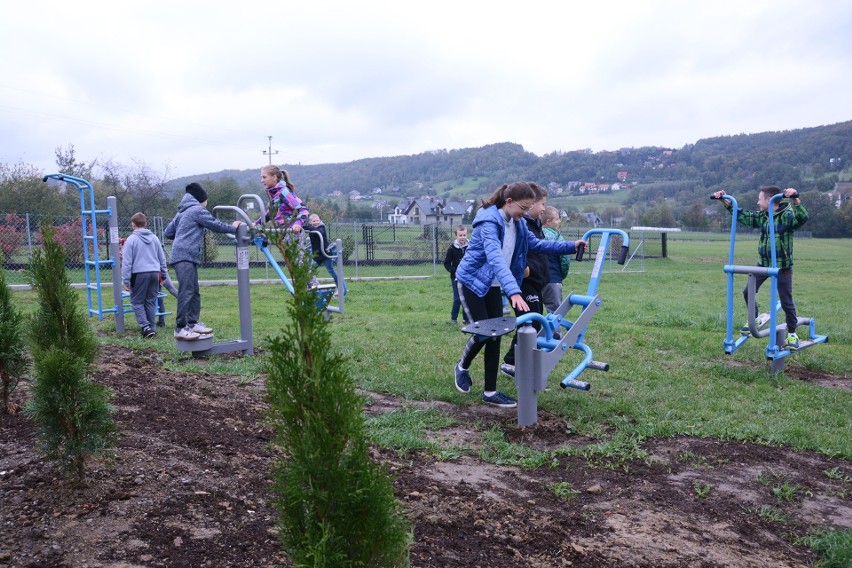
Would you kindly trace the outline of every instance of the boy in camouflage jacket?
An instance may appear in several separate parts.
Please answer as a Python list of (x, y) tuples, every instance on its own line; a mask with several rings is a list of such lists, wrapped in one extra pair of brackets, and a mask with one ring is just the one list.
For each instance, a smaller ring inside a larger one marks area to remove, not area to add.
[[(783, 189), (784, 197), (792, 201), (781, 204), (774, 202), (774, 212), (776, 265), (779, 270), (777, 285), (779, 297), (786, 321), (787, 331), (786, 347), (791, 350), (799, 349), (799, 339), (796, 333), (798, 318), (792, 293), (793, 233), (808, 221), (809, 215), (806, 209), (801, 203), (797, 190), (792, 188)], [(771, 267), (772, 263), (768, 207), (771, 198), (783, 191), (775, 186), (760, 187), (758, 203), (759, 211), (749, 211), (739, 210), (736, 221), (747, 227), (759, 228), (761, 232), (758, 247), (758, 267)], [(758, 327), (766, 324), (769, 320), (768, 314), (758, 315), (755, 301), (755, 316), (758, 320)], [(757, 292), (769, 275), (755, 275)], [(724, 190), (713, 194), (717, 199), (726, 194)], [(748, 301), (748, 286), (743, 291), (744, 300)], [(729, 201), (723, 200), (725, 206), (730, 212), (732, 208)]]

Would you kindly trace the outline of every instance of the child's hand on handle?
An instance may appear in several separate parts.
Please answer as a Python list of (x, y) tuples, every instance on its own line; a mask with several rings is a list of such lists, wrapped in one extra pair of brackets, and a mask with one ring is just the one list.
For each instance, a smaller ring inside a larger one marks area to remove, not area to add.
[(524, 300), (520, 294), (515, 294), (509, 297), (510, 305), (517, 311), (526, 312), (530, 311), (528, 304)]
[(793, 199), (794, 203), (797, 204), (800, 202), (799, 197), (799, 192), (794, 188), (786, 188), (783, 193), (785, 198)]
[(714, 193), (713, 194), (713, 198), (716, 199), (721, 199), (722, 196), (726, 194), (727, 193), (723, 190), (721, 190)]
[(582, 245), (583, 249), (588, 247), (588, 243), (586, 240), (580, 239), (576, 241), (575, 242), (575, 248), (579, 249)]
[(296, 224), (291, 227), (292, 232), (296, 233), (300, 233), (302, 230), (302, 226), (297, 224)]

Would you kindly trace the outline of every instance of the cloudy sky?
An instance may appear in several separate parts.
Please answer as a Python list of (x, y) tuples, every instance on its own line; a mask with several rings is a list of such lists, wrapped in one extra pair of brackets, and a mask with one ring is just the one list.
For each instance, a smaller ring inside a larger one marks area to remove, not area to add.
[(275, 163), (319, 164), (515, 141), (536, 154), (590, 148), (595, 151), (647, 145), (679, 147), (705, 137), (810, 127), (852, 120), (852, 3), (848, 0), (535, 0), (327, 1), (319, 0), (214, 2), (139, 0), (70, 2), (31, 0), (0, 3), (0, 164), (26, 163), (50, 173), (55, 170), (54, 149), (74, 145), (78, 159), (145, 164), (172, 177), (263, 166), (271, 138)]

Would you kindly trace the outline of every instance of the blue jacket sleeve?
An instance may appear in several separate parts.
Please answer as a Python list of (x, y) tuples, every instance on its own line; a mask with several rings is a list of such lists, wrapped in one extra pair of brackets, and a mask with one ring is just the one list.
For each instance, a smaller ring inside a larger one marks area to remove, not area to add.
[(530, 230), (527, 234), (528, 246), (530, 251), (538, 253), (555, 254), (573, 254), (576, 250), (576, 246), (574, 241), (555, 241), (538, 239)]

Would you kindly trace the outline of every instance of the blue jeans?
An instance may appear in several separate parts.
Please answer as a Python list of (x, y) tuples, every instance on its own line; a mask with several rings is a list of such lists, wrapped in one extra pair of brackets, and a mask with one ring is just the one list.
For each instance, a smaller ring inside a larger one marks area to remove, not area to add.
[[(334, 260), (326, 258), (324, 259), (316, 259), (315, 257), (314, 262), (318, 265), (323, 265), (333, 280), (336, 285), (338, 282), (338, 277), (336, 272), (334, 268)], [(346, 295), (348, 291), (344, 278), (343, 283), (343, 294)]]

